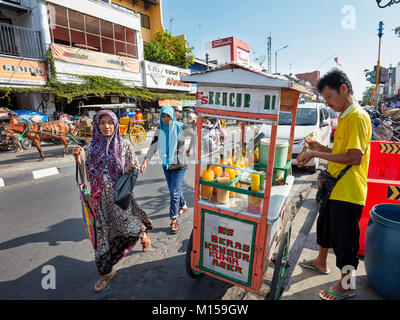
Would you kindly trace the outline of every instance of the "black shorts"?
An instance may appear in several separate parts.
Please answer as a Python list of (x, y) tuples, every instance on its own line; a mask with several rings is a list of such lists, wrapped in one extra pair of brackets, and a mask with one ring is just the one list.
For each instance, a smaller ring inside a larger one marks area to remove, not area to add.
[(323, 211), (320, 212), (317, 220), (317, 244), (324, 248), (333, 248), (336, 258), (336, 265), (340, 270), (345, 266), (351, 265), (357, 270), (358, 262), (357, 253), (359, 249), (359, 240), (360, 232), (358, 224), (362, 214), (363, 206), (348, 202), (335, 200), (330, 200)]

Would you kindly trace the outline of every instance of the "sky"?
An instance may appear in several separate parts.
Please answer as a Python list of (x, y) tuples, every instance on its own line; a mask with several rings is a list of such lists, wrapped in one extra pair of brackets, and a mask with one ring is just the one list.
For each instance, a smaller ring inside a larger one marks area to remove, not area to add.
[[(377, 33), (379, 21), (384, 22), (380, 61), (382, 67), (396, 66), (400, 61), (400, 37), (396, 36), (393, 29), (400, 26), (400, 2), (382, 9), (377, 6), (376, 0), (255, 0), (163, 0), (162, 5), (164, 29), (172, 30), (173, 35), (185, 35), (196, 57), (205, 59), (205, 43), (222, 38), (233, 36), (251, 45), (250, 61), (267, 53), (267, 36), (272, 35), (272, 71), (275, 72), (275, 51), (287, 45), (290, 47), (278, 52), (278, 73), (301, 73), (319, 70), (322, 75), (334, 67), (338, 67), (346, 73), (352, 82), (355, 98), (361, 101), (363, 92), (370, 83), (365, 80), (364, 69), (372, 70), (378, 59), (379, 39)], [(341, 68), (334, 61), (334, 57), (338, 57)], [(382, 0), (382, 4), (391, 1)]]

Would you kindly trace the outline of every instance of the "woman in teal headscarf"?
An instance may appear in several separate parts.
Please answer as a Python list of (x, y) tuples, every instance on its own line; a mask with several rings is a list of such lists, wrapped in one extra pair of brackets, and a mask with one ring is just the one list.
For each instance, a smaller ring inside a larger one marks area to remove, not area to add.
[[(182, 122), (176, 120), (175, 111), (171, 106), (163, 106), (160, 112), (160, 128), (156, 131), (149, 149), (141, 166), (141, 173), (145, 172), (148, 164), (157, 149), (160, 158), (170, 194), (170, 207), (171, 231), (174, 233), (179, 230), (179, 225), (177, 219), (181, 213), (187, 210), (187, 205), (182, 192), (181, 188), (186, 170), (188, 166), (188, 156), (195, 143), (195, 134), (192, 128), (183, 124)], [(185, 153), (185, 139), (188, 135), (191, 139), (189, 147)]]

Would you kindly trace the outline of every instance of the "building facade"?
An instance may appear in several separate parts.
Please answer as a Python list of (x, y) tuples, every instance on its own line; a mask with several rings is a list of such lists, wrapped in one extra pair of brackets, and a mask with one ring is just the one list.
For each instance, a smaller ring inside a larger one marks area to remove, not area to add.
[(245, 66), (250, 66), (250, 45), (234, 37), (228, 37), (226, 38), (220, 39), (209, 42), (205, 44), (205, 51), (207, 55), (208, 53), (209, 60), (215, 60), (218, 65), (227, 63), (234, 62), (241, 64)]
[[(110, 0), (109, 2), (114, 6), (120, 9), (140, 15), (141, 27), (141, 32), (143, 39), (144, 44), (152, 40), (152, 36), (155, 31), (164, 29), (163, 25), (162, 12), (162, 0)], [(104, 2), (108, 2), (107, 0)]]
[[(42, 10), (42, 4), (40, 0), (17, 0), (7, 1), (0, 1), (0, 87), (12, 87), (35, 88), (45, 85), (47, 81), (45, 61), (45, 33), (47, 31), (43, 28), (41, 12)], [(33, 93), (24, 95), (20, 94), (11, 97), (13, 106), (26, 106), (29, 108), (40, 105), (43, 100), (40, 94)]]

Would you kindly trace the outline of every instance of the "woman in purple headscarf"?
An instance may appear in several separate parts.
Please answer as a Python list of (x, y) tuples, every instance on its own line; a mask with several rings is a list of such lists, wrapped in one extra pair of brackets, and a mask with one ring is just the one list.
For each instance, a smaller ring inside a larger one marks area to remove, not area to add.
[[(95, 285), (95, 291), (99, 292), (106, 288), (109, 282), (115, 275), (114, 265), (130, 251), (140, 238), (144, 251), (149, 250), (151, 244), (147, 232), (153, 228), (152, 223), (144, 211), (140, 208), (132, 193), (131, 202), (127, 210), (123, 210), (113, 202), (115, 184), (122, 175), (134, 169), (139, 169), (139, 164), (131, 144), (121, 138), (118, 119), (112, 111), (104, 110), (97, 113), (93, 122), (93, 132), (92, 141), (86, 150), (87, 160), (87, 169), (92, 199), (95, 207), (96, 217), (97, 248), (95, 252), (95, 260), (101, 278)], [(80, 153), (84, 149), (76, 146), (72, 151), (76, 161), (80, 165)]]

